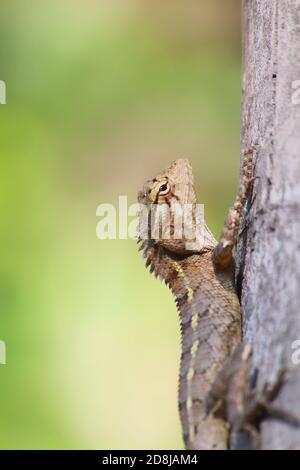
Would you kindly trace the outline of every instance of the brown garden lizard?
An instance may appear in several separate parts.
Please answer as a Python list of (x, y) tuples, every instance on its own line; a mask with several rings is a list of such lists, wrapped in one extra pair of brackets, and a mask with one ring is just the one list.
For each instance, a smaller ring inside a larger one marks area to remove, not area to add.
[[(231, 429), (238, 432), (247, 428), (246, 418), (253, 416), (250, 412), (246, 413), (239, 398), (245, 398), (244, 385), (248, 377), (251, 352), (249, 346), (242, 344), (241, 310), (235, 283), (235, 266), (233, 251), (236, 244), (245, 205), (251, 190), (253, 178), (252, 171), (253, 159), (256, 149), (252, 147), (243, 153), (241, 178), (236, 199), (228, 214), (220, 240), (217, 242), (203, 219), (197, 218), (197, 207), (191, 166), (187, 159), (179, 159), (172, 162), (170, 167), (151, 180), (146, 181), (138, 196), (141, 209), (145, 209), (143, 219), (140, 223), (139, 243), (147, 264), (152, 272), (169, 286), (174, 296), (180, 317), (182, 344), (179, 384), (179, 409), (185, 447), (193, 450), (216, 449), (229, 449)], [(184, 230), (178, 232), (178, 220), (189, 228), (199, 228), (187, 238)], [(175, 206), (180, 209), (189, 208), (188, 218), (176, 216)], [(158, 220), (154, 237), (153, 229)], [(242, 363), (240, 371), (235, 369)], [(229, 405), (225, 402), (229, 396)], [(257, 407), (253, 405), (253, 414)], [(242, 413), (238, 413), (242, 406)]]

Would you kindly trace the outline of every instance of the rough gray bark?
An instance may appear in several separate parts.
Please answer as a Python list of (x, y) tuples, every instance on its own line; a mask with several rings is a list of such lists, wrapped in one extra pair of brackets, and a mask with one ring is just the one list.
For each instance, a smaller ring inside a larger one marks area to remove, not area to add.
[[(259, 177), (254, 186), (254, 201), (249, 213), (247, 235), (239, 255), (244, 259), (242, 293), (242, 304), (244, 315), (244, 332), (246, 340), (252, 344), (254, 351), (254, 365), (259, 369), (258, 386), (262, 387), (265, 382), (273, 382), (281, 369), (286, 368), (290, 370), (286, 381), (274, 403), (300, 417), (300, 366), (292, 363), (292, 343), (300, 337), (300, 98), (296, 91), (300, 78), (300, 0), (244, 0), (244, 62), (242, 128), (242, 147), (256, 143), (260, 145), (255, 171)], [(300, 449), (300, 430), (289, 425), (275, 420), (269, 420), (262, 424), (261, 441), (263, 449)]]

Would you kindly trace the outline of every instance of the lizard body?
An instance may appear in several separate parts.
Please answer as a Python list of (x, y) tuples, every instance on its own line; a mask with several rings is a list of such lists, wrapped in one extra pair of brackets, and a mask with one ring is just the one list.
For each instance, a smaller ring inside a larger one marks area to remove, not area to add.
[[(179, 409), (182, 426), (184, 443), (187, 449), (227, 449), (229, 444), (229, 424), (225, 418), (211, 410), (207, 413), (206, 400), (212, 386), (217, 380), (226, 362), (241, 341), (241, 312), (235, 284), (235, 267), (232, 251), (237, 238), (244, 205), (247, 199), (252, 178), (252, 162), (253, 148), (244, 154), (242, 177), (237, 197), (234, 205), (229, 212), (220, 241), (215, 240), (203, 219), (202, 223), (202, 237), (194, 237), (195, 245), (188, 243), (184, 234), (179, 238), (175, 238), (175, 215), (167, 218), (164, 211), (160, 223), (159, 235), (155, 240), (150, 236), (153, 218), (151, 212), (147, 219), (147, 236), (140, 239), (140, 246), (150, 270), (167, 284), (174, 295), (180, 318), (182, 343), (181, 361), (179, 379)], [(187, 160), (181, 159), (173, 161), (171, 166), (155, 178), (146, 182), (138, 197), (140, 203), (150, 209), (155, 205), (165, 205), (171, 209), (174, 202), (181, 206), (192, 205), (192, 215), (189, 220), (190, 225), (197, 224), (195, 217), (196, 197), (194, 189), (192, 170)], [(170, 224), (169, 237), (164, 238), (166, 221)]]
[(233, 265), (224, 270), (215, 266), (212, 259), (212, 251), (201, 254), (194, 254), (177, 262), (183, 275), (179, 279), (175, 278), (170, 284), (173, 293), (175, 292), (180, 315), (182, 339), (182, 345), (179, 392), (179, 408), (183, 429), (183, 436), (186, 447), (192, 449), (227, 449), (228, 429), (227, 423), (211, 414), (206, 417), (205, 402), (211, 386), (227, 359), (241, 340), (241, 323), (240, 306), (235, 290), (233, 279)]

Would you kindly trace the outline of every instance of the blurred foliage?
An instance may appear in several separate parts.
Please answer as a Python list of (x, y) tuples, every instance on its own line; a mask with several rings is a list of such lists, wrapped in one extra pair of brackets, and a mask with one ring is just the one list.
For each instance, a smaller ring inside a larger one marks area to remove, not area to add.
[(119, 194), (127, 194), (133, 203), (142, 183), (178, 156), (188, 157), (193, 165), (200, 203), (206, 203), (206, 217), (215, 234), (219, 233), (228, 207), (234, 195), (238, 173), (240, 86), (240, 1), (229, 0), (224, 4), (218, 1), (140, 0), (84, 1), (2, 0), (0, 22), (1, 79), (7, 83), (7, 105), (0, 107), (1, 168), (1, 301), (0, 338), (7, 343), (7, 365), (0, 367), (0, 447), (6, 448), (178, 448), (182, 446), (177, 408), (177, 379), (180, 348), (178, 321), (171, 294), (145, 271), (133, 240), (101, 241), (95, 237), (96, 207), (102, 202), (117, 202)]

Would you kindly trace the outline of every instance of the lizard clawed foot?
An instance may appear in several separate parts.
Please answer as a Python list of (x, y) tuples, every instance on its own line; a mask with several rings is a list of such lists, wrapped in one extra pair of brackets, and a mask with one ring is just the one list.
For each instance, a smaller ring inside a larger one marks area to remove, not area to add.
[(212, 413), (226, 420), (230, 426), (231, 432), (231, 448), (236, 450), (239, 449), (253, 449), (259, 448), (259, 438), (260, 426), (263, 421), (267, 419), (276, 419), (287, 423), (295, 427), (300, 427), (300, 417), (295, 416), (294, 414), (272, 404), (278, 395), (286, 379), (286, 369), (280, 372), (276, 381), (273, 385), (267, 383), (260, 392), (256, 388), (256, 376), (253, 382), (250, 372), (252, 351), (250, 346), (243, 344), (237, 348), (217, 378), (207, 398), (207, 413)]
[(283, 368), (278, 375), (277, 379), (273, 385), (267, 383), (264, 387), (262, 392), (257, 396), (256, 401), (257, 405), (261, 410), (263, 414), (263, 419), (272, 418), (280, 420), (285, 422), (291, 425), (291, 426), (300, 427), (300, 417), (296, 416), (292, 413), (281, 408), (273, 405), (272, 403), (278, 396), (280, 391), (286, 380), (287, 370)]
[(260, 448), (260, 442), (259, 435), (261, 423), (268, 419), (274, 419), (282, 421), (294, 427), (300, 427), (300, 418), (292, 413), (272, 404), (273, 400), (277, 397), (284, 383), (284, 379), (286, 375), (286, 370), (280, 372), (276, 381), (272, 386), (266, 384), (260, 393), (256, 389), (248, 390), (245, 396), (245, 401), (242, 412), (236, 414), (232, 423), (231, 421), (232, 435), (232, 445), (234, 449), (239, 449), (244, 448), (245, 436), (247, 437), (250, 444), (250, 448), (255, 449)]
[(243, 156), (246, 157), (250, 155), (252, 155), (258, 152), (260, 146), (257, 142), (257, 144), (254, 144), (248, 147), (245, 147), (242, 151)]

